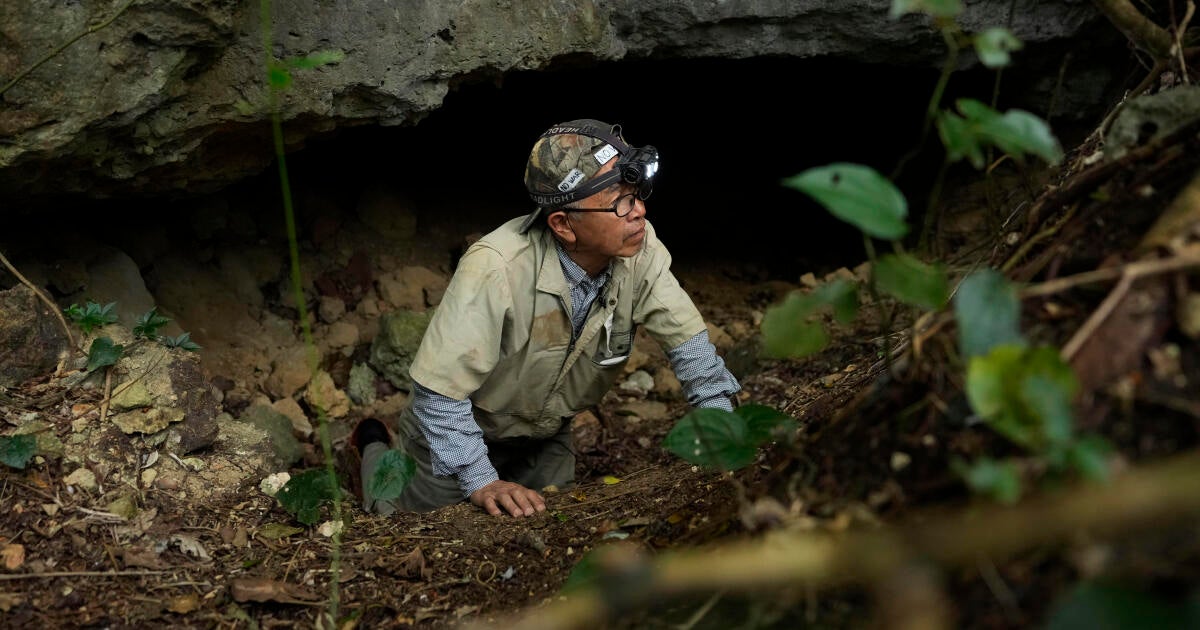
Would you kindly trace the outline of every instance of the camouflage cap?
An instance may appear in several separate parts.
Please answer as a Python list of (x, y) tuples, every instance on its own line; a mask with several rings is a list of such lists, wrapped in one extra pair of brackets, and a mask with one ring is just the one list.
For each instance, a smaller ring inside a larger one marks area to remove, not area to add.
[(527, 162), (524, 179), (527, 190), (540, 209), (528, 217), (521, 231), (527, 231), (545, 208), (561, 207), (584, 196), (577, 194), (583, 184), (594, 177), (603, 166), (630, 148), (621, 136), (620, 127), (592, 119), (578, 119), (555, 125), (542, 134), (534, 145)]

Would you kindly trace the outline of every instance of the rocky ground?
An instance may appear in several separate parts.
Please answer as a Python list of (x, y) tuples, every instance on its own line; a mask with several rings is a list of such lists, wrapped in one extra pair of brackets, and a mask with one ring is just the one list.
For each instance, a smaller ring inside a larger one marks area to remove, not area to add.
[[(562, 601), (561, 590), (580, 559), (596, 548), (622, 543), (651, 555), (783, 532), (849, 536), (940, 510), (988, 503), (970, 494), (951, 464), (960, 457), (1015, 455), (1033, 486), (1046, 472), (986, 426), (974, 421), (965, 402), (954, 321), (876, 302), (849, 325), (828, 321), (833, 339), (824, 351), (807, 359), (767, 360), (758, 355), (758, 328), (765, 310), (792, 290), (807, 291), (837, 277), (863, 278), (867, 267), (797, 278), (777, 279), (750, 264), (677, 259), (676, 272), (710, 323), (713, 341), (744, 384), (744, 400), (776, 407), (800, 421), (794, 442), (765, 447), (754, 464), (733, 474), (698, 469), (663, 450), (661, 440), (686, 408), (659, 348), (641, 338), (620, 385), (599, 408), (576, 422), (579, 486), (549, 495), (549, 511), (529, 520), (490, 517), (466, 504), (423, 515), (368, 516), (350, 502), (341, 504), (340, 546), (331, 537), (338, 512), (324, 506), (315, 525), (306, 527), (259, 487), (270, 474), (320, 466), (319, 426), (324, 416), (338, 462), (354, 420), (370, 415), (392, 419), (406, 401), (403, 371), (414, 341), (413, 328), (436, 305), (456, 255), (477, 227), (470, 222), (423, 222), (406, 200), (372, 191), (348, 209), (310, 189), (302, 198), (303, 283), (320, 370), (314, 375), (288, 287), (282, 242), (227, 200), (216, 200), (184, 225), (199, 247), (180, 248), (170, 227), (129, 235), (116, 249), (74, 244), (86, 257), (27, 259), (17, 266), (64, 305), (101, 295), (118, 302), (121, 321), (68, 339), (35, 296), (10, 279), (5, 313), (24, 313), (26, 343), (5, 345), (8, 383), (0, 390), (0, 434), (36, 434), (38, 453), (24, 469), (0, 469), (1, 626), (10, 627), (263, 627), (313, 625), (331, 605), (331, 579), (337, 575), (338, 627), (437, 627), (488, 620), (530, 619)], [(1200, 432), (1197, 284), (1186, 272), (1197, 266), (1196, 123), (1098, 154), (1094, 140), (1072, 152), (1061, 168), (1035, 176), (1003, 163), (993, 175), (1008, 196), (989, 195), (988, 184), (956, 187), (936, 243), (955, 280), (981, 265), (995, 266), (1025, 285), (1022, 329), (1039, 342), (1071, 347), (1082, 390), (1074, 412), (1078, 427), (1104, 435), (1116, 448), (1104, 463), (1115, 474), (1195, 449)], [(1065, 543), (1028, 545), (944, 568), (931, 609), (944, 612), (956, 627), (1022, 627), (1041, 623), (1079, 580), (1111, 576), (1153, 593), (1161, 607), (1196, 596), (1200, 563), (1193, 517), (1092, 537), (1084, 526)], [(761, 627), (894, 625), (887, 604), (865, 581), (818, 581), (746, 594), (735, 588), (664, 599), (650, 609), (627, 610), (612, 626)], [(137, 314), (155, 305), (174, 321), (162, 330), (173, 337), (187, 331), (202, 347), (197, 354), (133, 337)], [(54, 352), (105, 335), (125, 349), (113, 367), (86, 370), (86, 359)], [(16, 316), (5, 315), (0, 332), (12, 331)], [(893, 315), (887, 328), (880, 323), (881, 306)]]

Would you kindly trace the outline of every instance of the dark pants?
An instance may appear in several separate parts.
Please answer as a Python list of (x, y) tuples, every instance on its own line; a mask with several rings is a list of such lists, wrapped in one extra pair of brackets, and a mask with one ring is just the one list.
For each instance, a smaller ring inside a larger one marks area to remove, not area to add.
[[(397, 448), (415, 460), (416, 468), (414, 476), (398, 498), (386, 501), (376, 500), (366, 492), (367, 481), (387, 448), (383, 443), (374, 443), (367, 446), (363, 453), (362, 476), (364, 486), (363, 509), (386, 516), (396, 511), (411, 512), (425, 512), (466, 500), (456, 478), (434, 476), (432, 469), (429, 444), (415, 423), (416, 419), (410, 413), (404, 413), (399, 428)], [(544, 440), (519, 439), (487, 442), (488, 458), (502, 479), (539, 491), (548, 486), (555, 486), (561, 490), (573, 484), (576, 458), (571, 443), (571, 424), (568, 419), (556, 434)]]

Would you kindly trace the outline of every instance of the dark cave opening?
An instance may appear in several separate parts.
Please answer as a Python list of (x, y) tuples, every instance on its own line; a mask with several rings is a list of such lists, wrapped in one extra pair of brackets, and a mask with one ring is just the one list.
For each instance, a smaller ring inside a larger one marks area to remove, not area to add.
[[(890, 176), (906, 153), (915, 152), (896, 182), (910, 202), (910, 224), (919, 225), (925, 201), (942, 161), (942, 150), (933, 128), (920, 147), (922, 123), (939, 72), (933, 68), (906, 68), (821, 59), (758, 58), (747, 60), (643, 60), (507, 75), (502, 81), (483, 81), (461, 86), (446, 97), (444, 106), (414, 127), (354, 129), (312, 142), (289, 158), (295, 181), (353, 187), (352, 182), (387, 180), (411, 193), (427, 223), (460, 224), (464, 232), (485, 231), (532, 209), (521, 182), (528, 149), (547, 126), (575, 118), (594, 118), (622, 125), (626, 139), (635, 145), (652, 144), (662, 152), (663, 165), (654, 194), (648, 201), (648, 216), (680, 264), (754, 261), (758, 273), (793, 282), (804, 271), (822, 273), (861, 262), (865, 256), (861, 234), (800, 193), (781, 185), (781, 180), (809, 168), (836, 162), (859, 162)], [(955, 73), (942, 102), (963, 96), (988, 101), (994, 87), (994, 73), (980, 69)], [(949, 170), (951, 179), (977, 176), (964, 163)], [(1014, 88), (1027, 104), (1044, 96)]]
[[(910, 225), (919, 226), (926, 198), (944, 156), (935, 129), (920, 143), (925, 111), (939, 73), (938, 68), (874, 65), (835, 59), (757, 58), (749, 59), (629, 60), (589, 65), (577, 59), (551, 70), (528, 71), (462, 82), (446, 96), (443, 106), (412, 127), (347, 127), (310, 138), (287, 158), (302, 246), (311, 243), (315, 224), (331, 213), (352, 215), (363, 189), (386, 185), (413, 202), (419, 229), (446, 239), (484, 232), (533, 209), (521, 182), (529, 147), (548, 125), (575, 118), (596, 118), (621, 125), (632, 145), (653, 144), (660, 150), (664, 164), (647, 214), (679, 265), (710, 266), (736, 279), (796, 281), (806, 271), (820, 275), (864, 261), (863, 236), (801, 193), (781, 185), (781, 180), (812, 167), (838, 162), (859, 162), (890, 176), (904, 155), (915, 150), (896, 183), (909, 200)], [(214, 198), (256, 226), (260, 237), (279, 243), (284, 235), (277, 170), (273, 167), (213, 194), (181, 199), (155, 197), (63, 202), (56, 211), (80, 235), (128, 249), (142, 227), (163, 225), (176, 246), (192, 247), (198, 223)], [(1045, 117), (1061, 55), (1043, 50), (1026, 71), (1012, 70), (1005, 77), (998, 108), (1021, 107)], [(954, 73), (943, 98), (943, 107), (962, 96), (988, 101), (995, 87), (995, 72), (976, 67)], [(1050, 120), (1066, 148), (1095, 122), (1096, 113), (1075, 111)], [(979, 176), (963, 162), (950, 169), (948, 187)], [(446, 267), (452, 266), (457, 250), (446, 250)], [(46, 215), (34, 214), (27, 219), (33, 227)], [(28, 249), (29, 243), (9, 243), (14, 250)]]

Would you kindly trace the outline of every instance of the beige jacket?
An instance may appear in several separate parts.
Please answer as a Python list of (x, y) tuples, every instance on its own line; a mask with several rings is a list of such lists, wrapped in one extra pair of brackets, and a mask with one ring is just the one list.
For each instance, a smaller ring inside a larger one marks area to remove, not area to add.
[(507, 222), (472, 245), (462, 258), (425, 334), (409, 374), (424, 387), (456, 400), (471, 399), (476, 419), (488, 440), (522, 437), (543, 439), (555, 434), (566, 419), (599, 402), (623, 370), (639, 325), (665, 349), (674, 348), (706, 329), (700, 313), (670, 271), (671, 256), (648, 222), (643, 250), (633, 257), (613, 259), (610, 279), (593, 304), (579, 337), (572, 345), (571, 300), (552, 235), (545, 228), (519, 233), (520, 218)]

